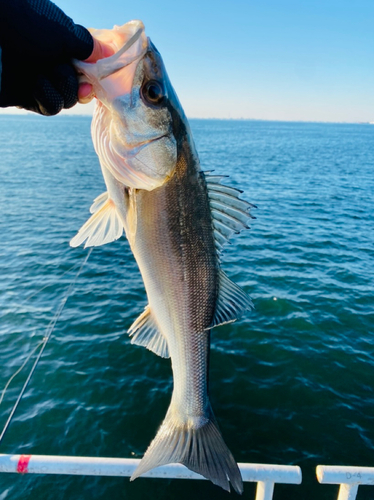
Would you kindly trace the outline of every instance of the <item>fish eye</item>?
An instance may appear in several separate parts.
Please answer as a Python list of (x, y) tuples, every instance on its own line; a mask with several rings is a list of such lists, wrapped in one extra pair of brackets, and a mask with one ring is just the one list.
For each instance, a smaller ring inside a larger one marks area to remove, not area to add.
[(151, 80), (146, 83), (142, 88), (141, 94), (143, 98), (147, 103), (155, 105), (160, 104), (165, 96), (165, 92), (163, 87), (158, 81)]

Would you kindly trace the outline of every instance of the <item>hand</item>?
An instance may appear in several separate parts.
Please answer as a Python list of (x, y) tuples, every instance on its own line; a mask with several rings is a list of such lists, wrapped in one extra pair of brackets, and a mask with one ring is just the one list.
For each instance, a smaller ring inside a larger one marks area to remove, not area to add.
[(0, 44), (2, 69), (1, 76), (0, 107), (17, 106), (45, 115), (55, 115), (64, 108), (69, 108), (75, 105), (78, 99), (78, 81), (76, 73), (71, 63), (72, 59), (89, 60), (95, 52), (93, 38), (85, 27), (77, 25), (54, 4), (48, 0), (0, 0)]

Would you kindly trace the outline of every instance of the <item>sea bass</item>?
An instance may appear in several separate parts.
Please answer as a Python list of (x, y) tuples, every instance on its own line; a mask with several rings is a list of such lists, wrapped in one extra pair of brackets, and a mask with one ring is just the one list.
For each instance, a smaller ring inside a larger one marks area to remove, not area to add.
[(137, 20), (112, 30), (94, 30), (94, 36), (113, 45), (115, 51), (113, 55), (94, 64), (76, 62), (76, 67), (86, 81), (92, 84), (97, 100), (92, 125), (93, 142), (100, 161), (107, 190), (95, 200), (91, 208), (92, 216), (73, 239), (71, 245), (99, 246), (119, 238), (124, 229), (142, 276), (149, 303), (143, 312), (130, 328), (131, 343), (146, 347), (163, 358), (171, 357), (174, 385), (170, 406), (162, 424), (131, 479), (134, 479), (152, 468), (170, 463), (181, 463), (229, 491), (230, 483), (239, 494), (243, 489), (240, 471), (220, 432), (210, 404), (208, 392), (208, 370), (210, 331), (213, 327), (234, 321), (245, 311), (252, 307), (250, 299), (237, 285), (230, 281), (220, 268), (220, 253), (231, 234), (245, 228), (250, 217), (249, 208), (253, 206), (239, 198), (239, 191), (220, 183), (223, 177), (202, 172), (188, 122), (168, 77), (160, 55), (150, 40), (145, 36), (143, 24)]

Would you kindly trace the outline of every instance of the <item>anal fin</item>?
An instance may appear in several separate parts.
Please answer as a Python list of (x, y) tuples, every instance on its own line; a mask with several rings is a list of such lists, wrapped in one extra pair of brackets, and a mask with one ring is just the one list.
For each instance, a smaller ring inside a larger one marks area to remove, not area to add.
[(137, 318), (128, 331), (131, 338), (131, 343), (145, 347), (161, 357), (166, 358), (170, 357), (169, 351), (166, 339), (159, 329), (153, 317), (149, 306), (146, 307), (142, 314)]

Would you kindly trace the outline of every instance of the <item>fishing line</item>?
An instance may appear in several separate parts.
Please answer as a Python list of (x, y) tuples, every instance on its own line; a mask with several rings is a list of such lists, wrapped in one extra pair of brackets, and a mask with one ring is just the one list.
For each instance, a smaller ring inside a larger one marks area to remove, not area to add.
[(2, 402), (7, 389), (12, 381), (22, 370), (32, 356), (43, 343), (44, 339), (32, 350), (32, 351), (21, 366), (10, 378), (4, 388), (0, 399), (0, 406)]
[[(22, 305), (32, 298), (33, 297), (45, 289), (53, 285), (50, 283), (37, 290), (31, 294), (25, 299), (19, 304)], [(76, 263), (76, 264), (59, 276), (58, 277), (57, 279), (59, 280), (64, 276), (69, 273), (74, 269), (79, 266), (79, 263)]]
[(9, 426), (17, 408), (28, 385), (40, 359), (57, 322), (68, 299), (71, 294), (77, 280), (93, 249), (94, 248), (90, 248), (78, 271), (70, 284), (66, 293), (60, 304), (60, 305), (55, 315), (49, 324), (47, 328), (46, 334), (41, 342), (36, 347), (26, 359), (23, 364), (9, 380), (4, 389), (0, 401), (0, 405), (3, 400), (5, 393), (11, 382), (15, 377), (21, 371), (38, 348), (41, 347), (27, 378), (15, 403), (0, 435), (0, 444)]
[[(39, 293), (52, 285), (51, 283), (48, 283), (41, 288), (32, 293), (26, 298), (19, 303), (18, 302), (18, 306), (21, 306), (27, 303), (28, 301)], [(79, 266), (79, 262), (75, 264), (69, 269), (59, 276), (56, 278), (59, 280), (67, 274), (69, 273)], [(0, 316), (0, 320), (1, 319), (8, 313), (4, 313), (4, 314)], [(0, 400), (0, 405), (1, 403), (1, 398)]]

